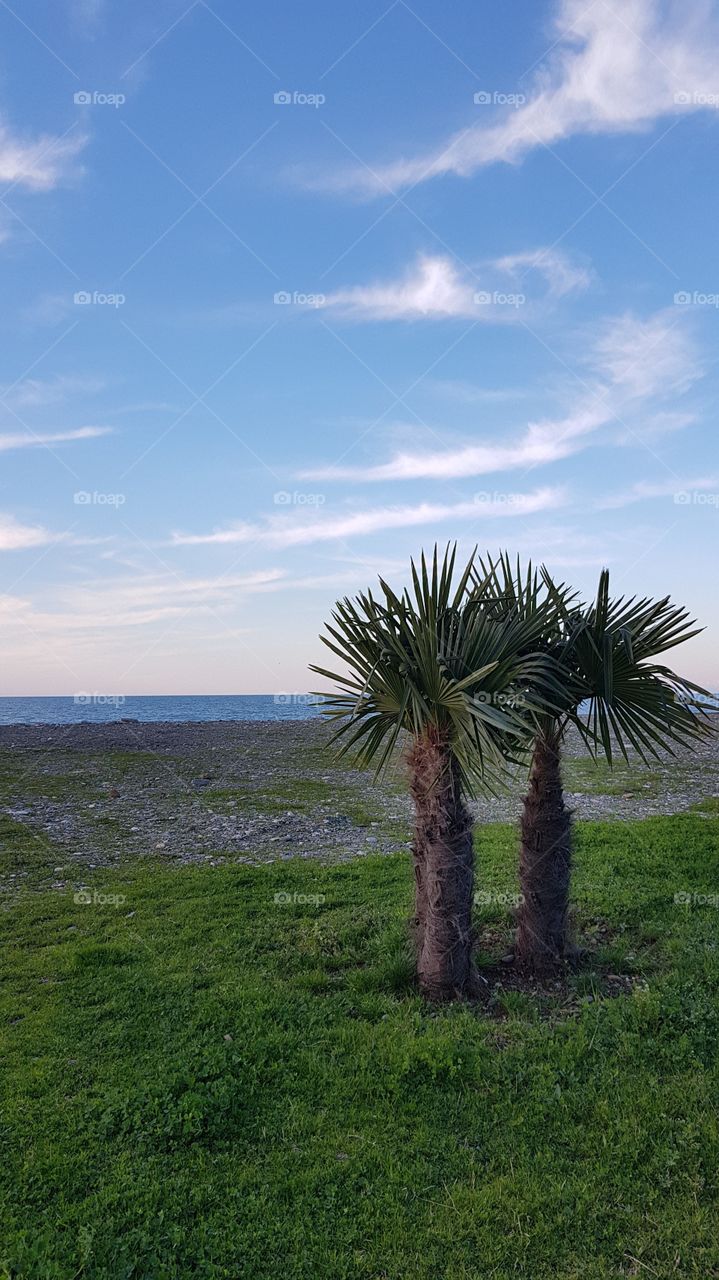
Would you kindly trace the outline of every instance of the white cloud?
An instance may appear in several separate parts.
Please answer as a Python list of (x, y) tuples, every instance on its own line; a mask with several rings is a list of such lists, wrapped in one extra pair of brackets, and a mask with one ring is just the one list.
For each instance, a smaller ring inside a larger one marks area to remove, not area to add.
[(286, 575), (284, 570), (270, 569), (229, 577), (219, 575), (213, 578), (186, 578), (172, 572), (136, 574), (111, 581), (104, 579), (84, 581), (82, 586), (61, 588), (56, 597), (57, 608), (49, 608), (45, 599), (40, 607), (30, 599), (0, 594), (0, 613), (6, 632), (8, 623), (16, 622), (34, 632), (48, 644), (68, 633), (75, 635), (105, 633), (110, 640), (118, 628), (142, 627), (189, 615), (218, 615), (248, 594), (281, 585)]
[(523, 437), (513, 444), (492, 443), (484, 445), (468, 445), (457, 449), (420, 453), (399, 453), (390, 462), (364, 468), (333, 466), (303, 473), (303, 478), (317, 480), (351, 479), (361, 481), (383, 481), (425, 479), (448, 479), (488, 474), (493, 472), (543, 464), (561, 459), (576, 451), (580, 439), (611, 420), (611, 411), (605, 406), (586, 406), (561, 419), (530, 422)]
[(106, 0), (70, 0), (71, 15), (77, 25), (85, 35), (93, 36), (96, 32), (104, 15)]
[(486, 403), (505, 403), (526, 398), (532, 394), (529, 387), (488, 388), (458, 379), (443, 379), (425, 378), (424, 387), (447, 399), (465, 404)]
[(4, 387), (0, 387), (0, 400), (10, 403), (19, 408), (33, 408), (60, 402), (82, 395), (93, 394), (103, 389), (107, 383), (101, 378), (70, 375), (59, 375), (48, 379), (39, 379), (27, 378)]
[(137, 574), (112, 581), (102, 580), (86, 583), (79, 589), (66, 591), (62, 597), (62, 604), (67, 611), (65, 626), (99, 628), (116, 625), (134, 626), (189, 612), (214, 612), (223, 609), (245, 594), (262, 590), (283, 580), (286, 571), (276, 568), (232, 576), (219, 574), (214, 577), (186, 578), (169, 570), (163, 573)]
[(58, 540), (58, 535), (52, 533), (41, 526), (24, 525), (11, 515), (0, 514), (0, 551), (10, 551), (42, 546)]
[(563, 0), (556, 9), (553, 41), (522, 106), (502, 110), (495, 122), (484, 123), (490, 106), (475, 107), (482, 117), (436, 148), (414, 159), (400, 160), (370, 172), (365, 168), (331, 179), (325, 185), (380, 194), (447, 173), (468, 176), (484, 166), (499, 162), (516, 163), (541, 144), (553, 146), (574, 135), (623, 133), (647, 130), (660, 120), (696, 110), (713, 109), (718, 89), (719, 32), (713, 7), (705, 0), (615, 0), (612, 5), (601, 0)]
[(0, 513), (0, 551), (13, 551), (59, 543), (63, 543), (73, 547), (82, 547), (102, 545), (108, 538), (75, 536), (68, 531), (58, 533), (47, 529), (40, 525), (26, 525), (17, 520), (13, 515)]
[(449, 257), (422, 255), (402, 279), (341, 290), (327, 296), (325, 306), (335, 308), (347, 315), (383, 320), (465, 316), (472, 315), (481, 318), (482, 312), (473, 299), (477, 287), (463, 278)]
[(67, 293), (58, 294), (44, 293), (22, 310), (21, 315), (23, 321), (32, 326), (57, 325), (70, 314), (74, 306), (71, 295)]
[[(494, 323), (518, 321), (520, 308), (528, 300), (520, 287), (523, 275), (535, 270), (546, 282), (545, 296), (557, 297), (588, 287), (592, 277), (588, 269), (576, 265), (559, 250), (539, 249), (507, 256), (480, 266), (481, 277), (467, 269), (463, 272), (449, 256), (421, 254), (405, 274), (397, 279), (342, 289), (328, 295), (323, 305), (349, 317), (371, 320), (408, 320), (434, 318), (469, 317)], [(533, 300), (541, 300), (535, 292)]]
[(61, 443), (96, 438), (112, 433), (112, 427), (87, 426), (64, 431), (50, 433), (46, 432), (25, 432), (0, 435), (0, 452), (17, 449), (47, 446), (51, 447)]
[(616, 440), (617, 444), (634, 447), (637, 443), (638, 437), (645, 443), (661, 440), (665, 436), (681, 431), (697, 423), (698, 417), (696, 413), (667, 410), (655, 413), (643, 414), (640, 423), (634, 427), (632, 431), (619, 432)]
[(86, 144), (87, 138), (74, 132), (61, 137), (44, 135), (33, 141), (25, 141), (16, 136), (6, 124), (0, 124), (0, 180), (26, 187), (31, 190), (40, 191), (52, 189), (72, 173), (74, 160)]
[(593, 281), (593, 273), (589, 268), (575, 263), (564, 253), (555, 248), (539, 248), (535, 250), (508, 255), (496, 260), (494, 264), (496, 268), (522, 280), (531, 271), (535, 271), (546, 280), (551, 295), (557, 297), (587, 289)]
[(603, 325), (587, 360), (593, 382), (587, 382), (585, 391), (575, 402), (569, 413), (559, 418), (529, 422), (523, 434), (512, 442), (497, 441), (423, 453), (407, 451), (398, 454), (388, 462), (361, 467), (331, 465), (301, 472), (302, 479), (373, 481), (458, 478), (550, 463), (575, 454), (598, 429), (630, 415), (659, 397), (684, 391), (703, 373), (688, 335), (677, 326), (681, 323), (670, 312), (660, 312), (643, 321), (627, 314)]
[(639, 481), (626, 491), (609, 496), (598, 504), (599, 509), (616, 509), (650, 499), (671, 497), (675, 499), (678, 505), (685, 505), (689, 500), (684, 496), (696, 492), (717, 491), (719, 487), (719, 479), (715, 476), (703, 476), (698, 478), (688, 479), (671, 478), (661, 482), (651, 482)]
[(629, 312), (605, 324), (595, 344), (590, 364), (629, 398), (643, 398), (660, 394), (682, 394), (703, 374), (691, 340), (675, 310), (664, 310), (642, 320)]
[(544, 488), (527, 494), (480, 494), (470, 500), (451, 504), (434, 504), (425, 502), (412, 506), (388, 506), (361, 511), (337, 514), (318, 514), (313, 520), (275, 517), (262, 524), (241, 523), (206, 534), (173, 533), (172, 545), (221, 545), (250, 542), (276, 548), (286, 548), (410, 527), (463, 519), (477, 520), (528, 515), (556, 508), (564, 503), (564, 495), (557, 489)]

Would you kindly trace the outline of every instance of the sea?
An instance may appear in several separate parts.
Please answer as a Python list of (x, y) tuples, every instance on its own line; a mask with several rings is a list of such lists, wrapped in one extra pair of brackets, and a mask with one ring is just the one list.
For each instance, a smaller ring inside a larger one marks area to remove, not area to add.
[[(104, 723), (125, 719), (146, 722), (261, 721), (286, 721), (311, 719), (322, 713), (323, 700), (312, 694), (279, 693), (264, 695), (178, 695), (128, 696), (89, 694), (59, 697), (0, 697), (0, 725), (39, 724)], [(714, 706), (707, 706), (707, 710), (716, 710), (719, 699), (717, 694)]]
[(278, 694), (264, 695), (236, 695), (128, 696), (89, 694), (60, 697), (0, 697), (0, 725), (41, 724), (104, 723), (126, 719), (148, 722), (222, 721), (303, 720), (316, 717), (322, 710), (322, 700), (310, 694)]

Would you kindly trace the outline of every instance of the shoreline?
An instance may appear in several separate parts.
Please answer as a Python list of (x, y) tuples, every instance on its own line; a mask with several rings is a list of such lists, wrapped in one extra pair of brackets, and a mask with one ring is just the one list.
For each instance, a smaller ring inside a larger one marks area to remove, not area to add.
[[(61, 888), (81, 880), (86, 871), (113, 866), (128, 858), (159, 857), (178, 865), (232, 861), (255, 865), (295, 858), (342, 862), (372, 854), (410, 850), (412, 811), (400, 753), (389, 772), (380, 780), (326, 749), (334, 727), (321, 716), (299, 720), (144, 721), (0, 726), (0, 822), (2, 826), (0, 887), (9, 890), (32, 884)], [(719, 734), (675, 757), (667, 756), (647, 767), (638, 763), (596, 766), (583, 748), (578, 733), (568, 733), (563, 767), (566, 801), (577, 819), (626, 822), (689, 811), (708, 817), (719, 811)], [(477, 825), (518, 821), (527, 773), (518, 771), (505, 794), (471, 802)]]

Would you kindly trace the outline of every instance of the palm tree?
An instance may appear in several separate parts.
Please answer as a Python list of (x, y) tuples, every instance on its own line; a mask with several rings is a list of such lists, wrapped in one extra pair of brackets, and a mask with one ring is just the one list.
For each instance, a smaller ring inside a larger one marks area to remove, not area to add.
[(577, 955), (569, 930), (569, 892), (573, 849), (571, 815), (564, 802), (561, 769), (561, 749), (567, 727), (575, 725), (592, 754), (602, 750), (610, 766), (617, 751), (627, 760), (629, 746), (645, 761), (712, 731), (697, 702), (712, 695), (653, 659), (698, 633), (686, 610), (671, 604), (670, 599), (610, 599), (608, 570), (601, 573), (595, 603), (585, 607), (564, 586), (556, 587), (545, 568), (539, 581), (530, 571), (523, 576), (518, 564), (515, 573), (506, 555), (494, 563), (479, 562), (481, 571), (473, 573), (475, 592), (495, 618), (535, 616), (545, 597), (556, 602), (541, 646), (562, 668), (563, 696), (538, 716), (527, 793), (522, 811), (519, 875), (522, 894), (514, 957), (524, 967), (538, 972)]
[(539, 707), (543, 691), (552, 691), (554, 665), (534, 649), (554, 605), (552, 601), (530, 618), (506, 613), (497, 622), (479, 598), (467, 591), (475, 563), (472, 556), (454, 586), (455, 549), (447, 549), (439, 565), (436, 547), (430, 570), (422, 554), (419, 569), (411, 564), (413, 590), (398, 595), (380, 578), (381, 600), (368, 592), (338, 601), (323, 641), (348, 670), (342, 675), (314, 665), (311, 670), (335, 682), (341, 689), (328, 700), (327, 713), (341, 721), (334, 740), (343, 739), (341, 754), (355, 750), (361, 764), (374, 764), (378, 773), (387, 765), (402, 734), (408, 742), (407, 759), (414, 808), (415, 936), (419, 987), (426, 996), (436, 1000), (471, 994), (473, 987), (471, 915), (474, 873), (472, 822), (465, 800), (487, 786), (491, 789), (530, 739), (525, 691), (532, 686)]

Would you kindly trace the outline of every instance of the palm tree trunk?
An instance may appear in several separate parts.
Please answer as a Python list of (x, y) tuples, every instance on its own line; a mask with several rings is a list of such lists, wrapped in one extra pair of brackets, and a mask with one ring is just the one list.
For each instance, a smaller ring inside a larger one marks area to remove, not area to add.
[(577, 953), (569, 938), (569, 893), (572, 843), (571, 816), (564, 803), (561, 773), (561, 730), (554, 724), (537, 737), (530, 773), (528, 794), (525, 798), (521, 822), (521, 847), (519, 872), (522, 901), (519, 909), (515, 954), (520, 965), (536, 972), (545, 971), (560, 961), (574, 958)]
[(471, 957), (472, 941), (471, 920), (474, 874), (472, 820), (463, 802), (456, 764), (447, 743), (433, 732), (416, 741), (409, 754), (410, 784), (415, 807), (415, 822), (413, 848), (416, 893), (414, 926), (417, 955), (417, 973), (420, 989), (429, 999), (444, 1000), (471, 993), (473, 971)]

